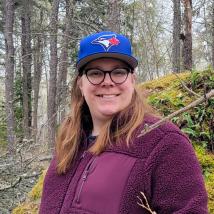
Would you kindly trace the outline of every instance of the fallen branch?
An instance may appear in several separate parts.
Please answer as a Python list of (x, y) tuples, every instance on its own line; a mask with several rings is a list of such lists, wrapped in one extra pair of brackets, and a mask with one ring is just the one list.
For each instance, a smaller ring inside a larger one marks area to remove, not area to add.
[(200, 104), (214, 96), (214, 90), (212, 89), (211, 91), (206, 94), (202, 96), (198, 99), (194, 101), (188, 105), (177, 111), (167, 116), (155, 123), (150, 126), (146, 126), (141, 132), (142, 133), (137, 136), (140, 137), (146, 134), (156, 128), (163, 124), (165, 122), (182, 113), (185, 112), (190, 109)]
[(197, 96), (195, 97), (200, 97), (200, 95), (195, 92), (187, 87), (187, 86), (184, 82), (179, 76), (178, 74), (174, 73), (173, 73), (179, 80), (181, 84), (184, 88), (185, 89), (192, 95)]
[(34, 173), (30, 175), (24, 174), (20, 176), (17, 178), (16, 179), (13, 183), (9, 184), (10, 185), (6, 184), (5, 186), (0, 187), (0, 191), (4, 191), (15, 187), (18, 183), (20, 183), (22, 179), (26, 179), (34, 177), (36, 177), (42, 174), (41, 172), (34, 172)]
[(8, 185), (6, 185), (0, 188), (0, 191), (6, 190), (12, 188), (13, 188), (19, 183), (21, 183), (19, 182), (23, 179), (20, 177), (18, 177), (12, 184)]

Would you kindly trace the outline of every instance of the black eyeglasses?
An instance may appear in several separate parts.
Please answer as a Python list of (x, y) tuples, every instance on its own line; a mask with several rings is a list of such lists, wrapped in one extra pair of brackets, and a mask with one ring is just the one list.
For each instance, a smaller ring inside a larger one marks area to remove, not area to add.
[(121, 84), (125, 82), (127, 78), (129, 73), (133, 73), (133, 71), (129, 68), (116, 68), (110, 71), (104, 71), (100, 69), (96, 68), (90, 68), (85, 70), (84, 69), (84, 74), (85, 74), (89, 82), (94, 85), (98, 85), (102, 83), (104, 80), (107, 73), (109, 74), (111, 80), (116, 84)]

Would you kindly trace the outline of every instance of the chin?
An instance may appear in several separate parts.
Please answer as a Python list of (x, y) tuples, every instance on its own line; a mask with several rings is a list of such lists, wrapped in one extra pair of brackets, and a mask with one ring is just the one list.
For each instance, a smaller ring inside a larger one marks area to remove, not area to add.
[(102, 112), (101, 115), (103, 115), (105, 117), (110, 117), (114, 115), (115, 114), (117, 113), (115, 112)]

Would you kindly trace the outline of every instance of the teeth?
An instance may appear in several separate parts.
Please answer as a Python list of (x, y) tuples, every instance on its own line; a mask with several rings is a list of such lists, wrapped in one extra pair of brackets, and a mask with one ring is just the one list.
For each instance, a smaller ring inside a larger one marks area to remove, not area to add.
[(98, 95), (99, 97), (106, 98), (112, 98), (118, 96), (116, 94), (112, 95), (109, 95), (105, 94), (107, 95), (103, 94), (102, 95)]
[(116, 96), (117, 95), (102, 95), (102, 97), (107, 98), (112, 98)]

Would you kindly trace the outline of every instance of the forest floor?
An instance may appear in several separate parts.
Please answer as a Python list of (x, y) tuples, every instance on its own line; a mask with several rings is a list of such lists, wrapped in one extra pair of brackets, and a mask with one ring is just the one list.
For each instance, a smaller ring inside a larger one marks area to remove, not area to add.
[(21, 148), (17, 149), (15, 155), (10, 155), (2, 149), (0, 149), (0, 214), (7, 214), (11, 213), (14, 207), (23, 202), (29, 197), (29, 193), (32, 188), (37, 182), (39, 177), (42, 173), (44, 169), (46, 169), (51, 158), (51, 155), (46, 152), (43, 152), (39, 149), (33, 149), (28, 146), (23, 146), (22, 144)]

